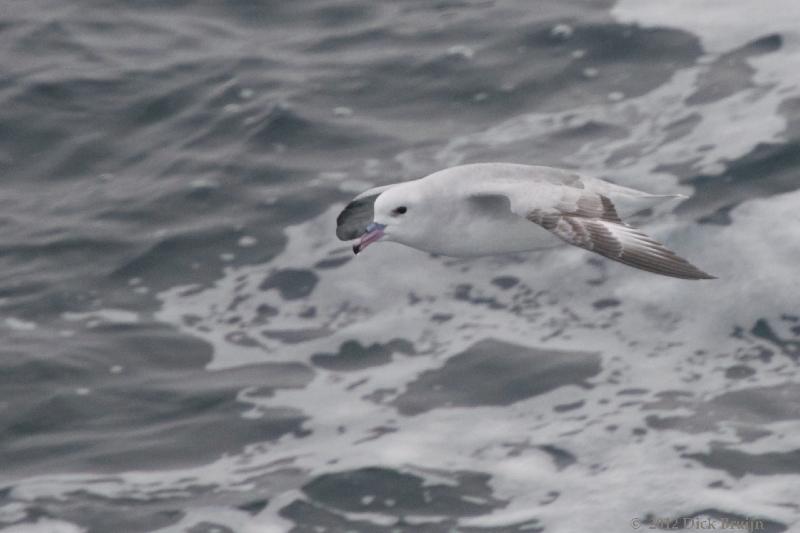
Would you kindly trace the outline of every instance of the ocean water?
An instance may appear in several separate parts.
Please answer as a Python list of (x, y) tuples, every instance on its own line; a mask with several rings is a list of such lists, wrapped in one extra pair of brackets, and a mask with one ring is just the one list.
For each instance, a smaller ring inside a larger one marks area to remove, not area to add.
[[(776, 532), (800, 530), (800, 29), (800, 4), (793, 0), (567, 0), (320, 1), (282, 2), (6, 0), (0, 9), (0, 328), (0, 532), (565, 532), (684, 528)], [(353, 195), (369, 187), (411, 179), (454, 164), (495, 160), (563, 166), (648, 191), (690, 196), (637, 215), (635, 222), (719, 280), (693, 283), (645, 274), (562, 245), (545, 252), (465, 260), (437, 257), (393, 244), (376, 245), (357, 257), (334, 235), (336, 214)]]

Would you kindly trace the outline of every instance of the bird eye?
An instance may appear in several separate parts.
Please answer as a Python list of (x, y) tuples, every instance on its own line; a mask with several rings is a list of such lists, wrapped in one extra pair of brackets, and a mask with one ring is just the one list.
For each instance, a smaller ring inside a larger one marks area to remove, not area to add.
[(394, 216), (405, 214), (407, 211), (407, 207), (405, 206), (400, 206), (396, 208), (390, 213)]

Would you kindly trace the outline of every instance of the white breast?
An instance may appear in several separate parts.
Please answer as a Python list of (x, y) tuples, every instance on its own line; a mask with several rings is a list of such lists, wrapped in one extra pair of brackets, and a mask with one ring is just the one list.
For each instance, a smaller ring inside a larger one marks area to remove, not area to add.
[(402, 243), (428, 252), (455, 257), (471, 257), (527, 251), (545, 247), (557, 243), (558, 239), (541, 227), (508, 211), (500, 212), (493, 216), (469, 210), (469, 211), (452, 212), (446, 223), (441, 224), (436, 231), (427, 232), (423, 238), (415, 239), (415, 242), (404, 242)]

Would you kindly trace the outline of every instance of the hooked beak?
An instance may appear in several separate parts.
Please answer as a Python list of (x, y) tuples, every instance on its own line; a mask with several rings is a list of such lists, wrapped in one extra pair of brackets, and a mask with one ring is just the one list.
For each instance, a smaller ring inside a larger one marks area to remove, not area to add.
[(378, 240), (383, 236), (386, 225), (373, 222), (367, 226), (365, 234), (361, 236), (361, 237), (357, 243), (353, 245), (353, 250), (354, 254), (357, 254), (364, 250), (368, 245)]

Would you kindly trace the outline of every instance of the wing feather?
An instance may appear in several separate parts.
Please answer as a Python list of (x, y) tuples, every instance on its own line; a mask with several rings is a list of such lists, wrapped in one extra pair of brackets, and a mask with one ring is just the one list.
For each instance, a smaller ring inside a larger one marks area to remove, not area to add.
[(557, 185), (550, 181), (540, 181), (533, 187), (520, 180), (503, 179), (484, 181), (472, 191), (472, 196), (503, 196), (508, 198), (512, 212), (541, 226), (567, 242), (630, 266), (658, 274), (685, 279), (711, 279), (715, 278), (699, 269), (642, 232), (625, 224), (621, 219), (613, 202), (607, 195), (600, 192), (602, 183), (610, 192), (631, 191), (644, 196), (654, 196), (605, 183), (600, 180), (584, 180), (584, 187)]
[(597, 253), (611, 259), (636, 268), (662, 275), (685, 279), (714, 279), (714, 277), (702, 271), (661, 244), (638, 230), (619, 222), (568, 215), (563, 215), (550, 231), (557, 236), (569, 243)]

